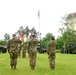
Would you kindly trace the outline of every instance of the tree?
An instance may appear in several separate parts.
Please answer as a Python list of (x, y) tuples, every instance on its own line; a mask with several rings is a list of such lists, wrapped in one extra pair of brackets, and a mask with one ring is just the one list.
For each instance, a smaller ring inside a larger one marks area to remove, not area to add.
[(30, 31), (28, 26), (26, 26), (25, 31), (26, 35), (26, 39), (28, 39), (29, 33)]
[(56, 40), (57, 44), (58, 44), (56, 48), (59, 49), (61, 49), (63, 47), (64, 43), (64, 41), (62, 37), (58, 37)]
[(39, 31), (38, 33), (34, 27), (30, 30), (31, 34), (34, 34), (38, 39)]
[(6, 45), (6, 42), (2, 40), (0, 40), (0, 45)]
[(8, 40), (10, 40), (10, 35), (6, 33), (4, 36), (5, 45), (6, 43), (7, 45)]
[(61, 19), (63, 19), (62, 23), (62, 27), (58, 30), (60, 30), (62, 39), (66, 42), (70, 42), (75, 43), (76, 41), (75, 39), (76, 35), (76, 30), (74, 29), (75, 27), (75, 21), (74, 21), (72, 16), (68, 15), (65, 16)]
[(25, 28), (24, 30), (23, 26), (19, 27), (19, 30), (17, 30), (16, 34), (15, 32), (16, 35), (19, 34), (21, 38), (24, 32), (25, 35)]
[(25, 27), (27, 28), (23, 28), (23, 26), (21, 26), (20, 28), (19, 26), (19, 30), (14, 34), (19, 34), (20, 36), (21, 37), (23, 33), (24, 33), (26, 37), (26, 42), (28, 40), (29, 34), (29, 33), (33, 34), (37, 37), (38, 37), (38, 33), (34, 27), (31, 29), (30, 30), (28, 26)]
[(45, 37), (41, 40), (41, 44), (47, 46), (47, 45), (50, 40), (52, 36), (53, 38), (53, 34), (51, 33), (47, 33)]
[(10, 35), (6, 33), (4, 36), (4, 40), (7, 41), (10, 39)]

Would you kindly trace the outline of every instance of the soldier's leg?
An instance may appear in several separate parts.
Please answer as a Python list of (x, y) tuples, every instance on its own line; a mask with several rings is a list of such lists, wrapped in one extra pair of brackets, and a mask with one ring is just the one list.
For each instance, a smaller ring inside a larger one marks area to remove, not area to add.
[(51, 56), (49, 55), (48, 57), (49, 61), (49, 65), (51, 69)]
[(18, 53), (18, 56), (21, 57), (21, 48)]
[(30, 64), (31, 69), (33, 69), (33, 63), (32, 65), (33, 61), (33, 53), (31, 52), (29, 52)]
[(26, 57), (26, 52), (24, 52), (24, 57)]
[(12, 59), (11, 57), (10, 64), (10, 65), (13, 70), (14, 61), (13, 57)]
[(32, 62), (33, 60), (32, 66), (33, 64), (33, 69), (36, 65), (36, 52), (34, 52), (33, 55), (33, 59)]
[(28, 57), (30, 57), (30, 53), (28, 49), (27, 51), (28, 55)]
[(32, 69), (34, 69), (36, 65), (36, 52), (32, 52), (30, 59), (30, 65)]
[(30, 64), (30, 68), (32, 65), (32, 54), (33, 53), (29, 52), (29, 56), (30, 60), (29, 58)]
[(13, 53), (10, 53), (10, 65), (13, 70), (14, 61), (13, 57)]
[(24, 55), (26, 58), (26, 52), (25, 50)]
[(23, 49), (22, 51), (22, 58), (24, 58)]
[(18, 53), (15, 53), (14, 56), (14, 69), (16, 69), (17, 61), (18, 57)]
[(52, 55), (51, 58), (51, 69), (54, 69), (55, 67), (55, 55)]
[(25, 58), (26, 57), (26, 53), (24, 52), (22, 52), (22, 57)]
[(27, 46), (23, 45), (22, 53), (22, 57), (25, 58), (26, 56), (26, 47)]
[(16, 69), (17, 63), (17, 58), (15, 58), (14, 61), (14, 69)]

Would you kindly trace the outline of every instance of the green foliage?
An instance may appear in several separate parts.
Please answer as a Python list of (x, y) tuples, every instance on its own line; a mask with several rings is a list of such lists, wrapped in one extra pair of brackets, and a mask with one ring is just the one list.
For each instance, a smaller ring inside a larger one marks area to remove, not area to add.
[(52, 33), (47, 33), (45, 37), (42, 39), (40, 43), (45, 46), (47, 46), (48, 43), (53, 35)]
[(62, 47), (63, 47), (64, 43), (64, 40), (60, 37), (59, 36), (56, 40), (57, 44), (58, 44), (56, 48), (59, 49)]
[(60, 50), (56, 50), (56, 53), (60, 53)]
[(17, 70), (11, 70), (10, 65), (10, 61), (9, 54), (5, 53), (7, 54), (0, 54), (0, 75), (76, 75), (76, 55), (68, 54), (61, 54), (57, 53), (56, 56), (56, 65), (55, 70), (51, 70), (49, 66), (49, 64), (48, 55), (46, 54), (38, 54), (37, 57), (36, 61), (37, 59), (37, 61), (35, 70), (31, 70), (30, 68), (28, 55), (26, 58), (18, 58)]
[(0, 41), (0, 45), (5, 45), (5, 41), (1, 40)]
[(21, 37), (23, 32), (24, 32), (26, 36), (27, 40), (28, 39), (29, 33), (34, 34), (37, 38), (39, 33), (39, 31), (38, 33), (34, 27), (31, 29), (30, 30), (28, 26), (27, 25), (25, 29), (22, 25), (19, 29), (20, 30), (16, 30), (18, 31), (14, 34), (20, 34)]
[(67, 15), (63, 17), (62, 27), (59, 29), (61, 33), (61, 36), (63, 40), (66, 44), (68, 42), (75, 43), (76, 41), (76, 30), (74, 29), (75, 27), (75, 22), (73, 21), (73, 17), (69, 15)]

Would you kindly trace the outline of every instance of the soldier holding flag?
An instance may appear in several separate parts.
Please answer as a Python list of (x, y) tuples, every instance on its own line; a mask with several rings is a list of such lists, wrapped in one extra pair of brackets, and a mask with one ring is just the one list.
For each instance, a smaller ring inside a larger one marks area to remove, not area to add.
[(22, 40), (22, 58), (25, 58), (26, 57), (26, 53), (27, 47), (24, 43), (25, 32), (23, 31), (21, 38)]

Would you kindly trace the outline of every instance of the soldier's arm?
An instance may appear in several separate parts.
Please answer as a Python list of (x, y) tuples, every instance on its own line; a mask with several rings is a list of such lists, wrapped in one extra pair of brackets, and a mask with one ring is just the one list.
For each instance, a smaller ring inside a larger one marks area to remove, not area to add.
[(50, 45), (48, 43), (47, 48), (47, 54), (49, 54)]
[(18, 43), (22, 43), (23, 42), (19, 39), (17, 39)]
[(39, 42), (40, 43), (36, 38), (36, 43), (37, 47)]
[(28, 42), (28, 51), (30, 47), (30, 42)]
[(38, 44), (39, 43), (41, 42), (37, 40), (37, 46)]
[(29, 54), (30, 45), (30, 41), (28, 41), (27, 50), (28, 48), (28, 52)]
[(7, 46), (7, 50), (9, 54), (10, 51), (10, 41), (8, 41)]

